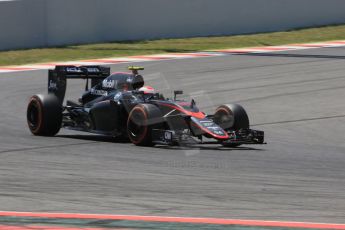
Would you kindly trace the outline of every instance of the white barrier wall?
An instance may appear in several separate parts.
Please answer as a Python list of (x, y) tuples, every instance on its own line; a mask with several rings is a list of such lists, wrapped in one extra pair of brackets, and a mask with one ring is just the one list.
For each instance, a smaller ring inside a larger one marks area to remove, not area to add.
[[(38, 7), (32, 7), (37, 4), (32, 4), (32, 1), (0, 1), (0, 49), (22, 48), (29, 47), (33, 47), (44, 46), (46, 43), (46, 35), (45, 31), (46, 25), (44, 19), (46, 16), (46, 12), (42, 10), (42, 4)], [(40, 3), (44, 3), (41, 0)]]
[(345, 23), (345, 0), (339, 0), (18, 0), (16, 1), (0, 1), (0, 49), (5, 49), (61, 45), (110, 41), (160, 38), (223, 35), (275, 31), (303, 27), (316, 26), (332, 24)]

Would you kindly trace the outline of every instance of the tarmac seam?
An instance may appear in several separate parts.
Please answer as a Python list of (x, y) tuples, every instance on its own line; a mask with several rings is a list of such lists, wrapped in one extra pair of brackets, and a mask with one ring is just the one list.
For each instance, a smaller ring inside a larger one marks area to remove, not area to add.
[(322, 120), (330, 119), (341, 118), (345, 118), (345, 115), (337, 115), (333, 116), (329, 116), (313, 118), (300, 119), (294, 120), (280, 121), (276, 122), (264, 123), (254, 124), (250, 126), (259, 126), (270, 125), (283, 124), (288, 123), (303, 122), (307, 121)]
[(84, 145), (98, 143), (97, 141), (93, 141), (91, 142), (85, 142), (69, 144), (57, 145), (42, 146), (36, 147), (26, 148), (12, 149), (0, 151), (0, 154), (6, 153), (17, 152), (28, 151), (32, 150), (45, 149), (61, 147), (72, 146), (80, 145)]

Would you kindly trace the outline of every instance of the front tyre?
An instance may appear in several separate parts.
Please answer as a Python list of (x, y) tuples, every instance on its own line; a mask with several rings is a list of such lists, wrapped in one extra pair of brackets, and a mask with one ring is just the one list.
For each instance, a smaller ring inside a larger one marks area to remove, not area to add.
[[(222, 105), (217, 108), (215, 113), (214, 116), (214, 122), (220, 126), (220, 127), (226, 131), (229, 130), (233, 130), (248, 129), (249, 127), (249, 119), (247, 114), (245, 110), (241, 105), (235, 104), (225, 104), (227, 105)], [(228, 143), (222, 143), (223, 146), (230, 147), (237, 147), (241, 145), (242, 144)]]
[(59, 131), (61, 127), (62, 121), (62, 106), (60, 102), (56, 96), (52, 94), (46, 95), (35, 95), (30, 98), (27, 109), (27, 120), (28, 126), (32, 134), (40, 136), (52, 136), (56, 135)]
[(163, 120), (161, 112), (155, 105), (149, 104), (139, 104), (132, 109), (128, 117), (127, 124), (127, 131), (130, 141), (134, 144), (138, 146), (154, 146), (152, 138), (152, 129), (156, 128), (160, 128), (162, 126)]

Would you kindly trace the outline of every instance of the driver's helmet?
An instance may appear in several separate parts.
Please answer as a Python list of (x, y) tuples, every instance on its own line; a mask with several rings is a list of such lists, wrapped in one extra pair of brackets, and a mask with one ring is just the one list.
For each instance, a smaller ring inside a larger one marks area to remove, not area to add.
[(155, 94), (156, 92), (154, 88), (150, 86), (144, 86), (138, 89), (140, 90), (137, 91), (142, 92), (145, 94)]

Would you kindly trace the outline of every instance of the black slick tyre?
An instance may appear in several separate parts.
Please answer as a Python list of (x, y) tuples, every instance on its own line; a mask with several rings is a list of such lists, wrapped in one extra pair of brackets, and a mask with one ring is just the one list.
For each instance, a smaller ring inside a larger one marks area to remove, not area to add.
[(138, 146), (154, 146), (152, 138), (152, 129), (158, 128), (162, 125), (163, 121), (161, 112), (157, 106), (150, 104), (139, 104), (132, 109), (128, 117), (127, 124), (127, 133), (129, 138), (132, 143)]
[(51, 93), (47, 95), (35, 95), (30, 98), (27, 109), (27, 120), (28, 126), (32, 134), (40, 136), (52, 136), (56, 135), (59, 131), (61, 127), (62, 121), (62, 106), (57, 97)]
[[(226, 130), (233, 130), (248, 129), (249, 127), (249, 119), (247, 114), (245, 110), (241, 105), (235, 104), (226, 104), (218, 107), (214, 115), (214, 122), (219, 125), (222, 129)], [(231, 143), (231, 144), (222, 143), (223, 146), (230, 147), (236, 147), (241, 145), (239, 144), (235, 144)]]

